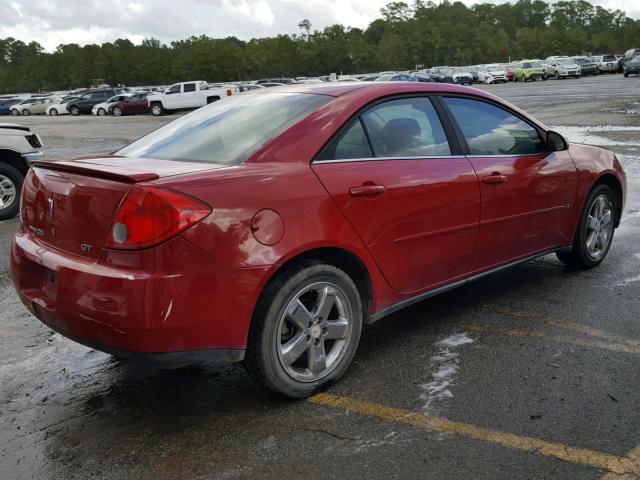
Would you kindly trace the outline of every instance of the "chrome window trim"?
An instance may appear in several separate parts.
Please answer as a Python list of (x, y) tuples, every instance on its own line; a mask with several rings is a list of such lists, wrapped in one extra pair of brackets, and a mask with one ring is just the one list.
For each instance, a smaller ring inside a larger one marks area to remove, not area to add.
[(449, 155), (445, 156), (419, 156), (387, 157), (373, 157), (365, 158), (343, 159), (321, 160), (313, 160), (312, 164), (341, 163), (361, 162), (370, 161), (387, 161), (391, 160), (395, 161), (408, 160), (427, 160), (450, 159), (465, 159), (466, 155)]

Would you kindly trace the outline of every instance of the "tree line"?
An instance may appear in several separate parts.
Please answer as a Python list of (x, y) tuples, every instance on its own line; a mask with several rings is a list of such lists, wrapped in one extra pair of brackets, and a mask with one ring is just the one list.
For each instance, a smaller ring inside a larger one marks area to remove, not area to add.
[(152, 37), (137, 45), (126, 39), (95, 45), (64, 44), (49, 53), (37, 42), (25, 42), (12, 38), (0, 39), (0, 92), (35, 92), (91, 86), (98, 78), (112, 85), (158, 85), (193, 79), (204, 79), (211, 82), (248, 80), (265, 77), (326, 75), (331, 72), (355, 74), (384, 70), (411, 69), (416, 66), (461, 65), (506, 61), (521, 58), (543, 58), (556, 54), (621, 53), (632, 47), (640, 47), (640, 20), (634, 20), (620, 10), (607, 9), (583, 0), (548, 3), (541, 0), (524, 0), (502, 4), (482, 3), (468, 7), (460, 2), (415, 0), (413, 4), (394, 2), (381, 9), (380, 16), (365, 29), (351, 28), (336, 24), (317, 31), (308, 19), (300, 21), (298, 34), (243, 40), (234, 37), (218, 38), (202, 35), (165, 44)]

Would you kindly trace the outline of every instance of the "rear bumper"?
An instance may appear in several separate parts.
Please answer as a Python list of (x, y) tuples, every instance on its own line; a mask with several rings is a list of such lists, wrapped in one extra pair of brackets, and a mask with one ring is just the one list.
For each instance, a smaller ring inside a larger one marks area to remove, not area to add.
[(106, 252), (98, 261), (56, 250), (41, 243), (29, 233), (20, 231), (14, 237), (11, 256), (11, 269), (16, 290), (25, 306), (40, 320), (51, 328), (80, 343), (120, 356), (165, 356), (170, 353), (176, 356), (193, 355), (197, 351), (209, 358), (221, 357), (228, 360), (242, 360), (253, 309), (267, 267), (236, 269), (224, 266), (196, 247), (179, 237), (153, 249), (139, 252)]

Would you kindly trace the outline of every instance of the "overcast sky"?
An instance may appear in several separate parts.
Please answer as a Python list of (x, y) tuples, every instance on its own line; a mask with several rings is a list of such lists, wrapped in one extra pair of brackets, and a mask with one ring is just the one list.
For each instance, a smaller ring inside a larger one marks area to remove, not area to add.
[[(25, 41), (38, 40), (49, 52), (62, 43), (101, 43), (127, 37), (136, 44), (144, 38), (153, 37), (167, 43), (194, 35), (206, 34), (215, 37), (235, 36), (242, 39), (275, 35), (279, 33), (297, 33), (299, 21), (306, 18), (310, 20), (314, 29), (319, 29), (334, 23), (363, 28), (371, 21), (379, 16), (379, 11), (389, 0), (0, 0), (0, 38), (12, 37)], [(640, 18), (640, 0), (592, 0), (592, 2), (611, 8), (621, 8), (634, 18)], [(465, 4), (480, 3), (473, 0), (463, 0)]]

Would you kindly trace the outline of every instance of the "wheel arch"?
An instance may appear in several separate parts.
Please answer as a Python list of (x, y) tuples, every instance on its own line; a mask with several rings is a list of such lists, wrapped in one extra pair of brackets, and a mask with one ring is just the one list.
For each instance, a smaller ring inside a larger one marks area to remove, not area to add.
[(24, 175), (26, 175), (29, 168), (26, 162), (18, 151), (12, 149), (6, 148), (0, 148), (0, 163), (4, 163), (10, 165), (15, 168)]
[(623, 196), (623, 190), (621, 182), (615, 174), (608, 172), (598, 177), (591, 187), (589, 191), (590, 192), (599, 185), (607, 185), (613, 192), (615, 197), (617, 214), (615, 220), (614, 226), (617, 228), (619, 226), (622, 214)]
[(269, 276), (263, 284), (257, 297), (259, 298), (271, 282), (284, 272), (308, 261), (317, 261), (331, 265), (341, 269), (352, 279), (358, 289), (362, 300), (363, 314), (363, 323), (368, 323), (373, 303), (373, 288), (371, 274), (369, 270), (361, 258), (353, 252), (341, 247), (325, 246), (308, 249), (297, 253), (278, 265), (276, 269), (272, 270)]

